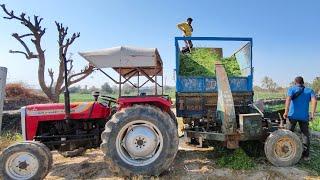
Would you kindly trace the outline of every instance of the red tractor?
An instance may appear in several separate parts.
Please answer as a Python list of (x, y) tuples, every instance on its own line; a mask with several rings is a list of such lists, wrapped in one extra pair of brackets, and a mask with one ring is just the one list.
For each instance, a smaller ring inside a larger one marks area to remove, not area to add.
[[(172, 102), (168, 96), (163, 95), (163, 77), (162, 60), (156, 48), (115, 47), (98, 51), (79, 53), (88, 61), (113, 81), (119, 85), (119, 99), (101, 95), (97, 92), (93, 92), (94, 102), (70, 103), (68, 87), (65, 92), (65, 103), (45, 104), (39, 104), (31, 105), (21, 108), (21, 118), (22, 132), (25, 142), (18, 143), (5, 149), (1, 155), (0, 164), (0, 169), (5, 179), (42, 179), (48, 174), (52, 164), (52, 156), (49, 150), (56, 150), (65, 156), (75, 156), (81, 154), (88, 148), (96, 148), (100, 146), (105, 155), (110, 170), (126, 176), (137, 174), (148, 175), (158, 175), (169, 167), (178, 150), (178, 143), (177, 122), (173, 113), (170, 109)], [(129, 83), (138, 90), (138, 96), (121, 96), (121, 85)], [(140, 90), (148, 82), (155, 84), (154, 95), (147, 95)], [(103, 68), (113, 68), (119, 75), (119, 80), (114, 79), (101, 69)], [(161, 95), (158, 95), (158, 87), (161, 87)], [(161, 84), (158, 83), (158, 76), (162, 79)], [(132, 82), (133, 78), (137, 79), (137, 83)], [(146, 81), (140, 84), (140, 80)]]

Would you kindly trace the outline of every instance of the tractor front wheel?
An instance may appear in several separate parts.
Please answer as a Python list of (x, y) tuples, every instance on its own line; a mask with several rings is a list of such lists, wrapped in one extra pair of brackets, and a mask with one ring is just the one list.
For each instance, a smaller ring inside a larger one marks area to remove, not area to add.
[(158, 175), (169, 168), (170, 165), (174, 159), (178, 149), (178, 135), (177, 128), (174, 122), (168, 114), (155, 107), (144, 105), (135, 105), (135, 106), (124, 109), (114, 114), (111, 120), (106, 123), (105, 131), (103, 132), (101, 137), (103, 141), (101, 148), (105, 155), (105, 158), (110, 170), (115, 173), (125, 176), (138, 175)]
[(264, 149), (267, 158), (273, 165), (282, 167), (291, 166), (297, 163), (301, 158), (303, 150), (303, 146), (301, 141), (297, 135), (292, 132), (288, 130), (281, 129), (271, 133), (266, 140)]
[(52, 159), (51, 153), (50, 156), (47, 151), (42, 144), (38, 143), (30, 142), (24, 142), (20, 143), (17, 143), (10, 146), (3, 150), (0, 156), (0, 170), (2, 174), (4, 179), (43, 179), (48, 173), (51, 167)]

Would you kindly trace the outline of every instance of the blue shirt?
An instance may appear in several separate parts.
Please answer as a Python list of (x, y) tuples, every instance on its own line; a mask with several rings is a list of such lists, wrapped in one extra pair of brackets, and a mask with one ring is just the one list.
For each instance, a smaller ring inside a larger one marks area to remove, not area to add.
[[(305, 87), (304, 90), (298, 97), (291, 101), (288, 114), (288, 118), (290, 119), (304, 121), (308, 121), (309, 119), (309, 104), (311, 100), (312, 97), (315, 97), (315, 94), (313, 90), (309, 88)], [(293, 86), (288, 89), (288, 93), (287, 95), (291, 97), (303, 87), (299, 86), (295, 85), (297, 86)]]

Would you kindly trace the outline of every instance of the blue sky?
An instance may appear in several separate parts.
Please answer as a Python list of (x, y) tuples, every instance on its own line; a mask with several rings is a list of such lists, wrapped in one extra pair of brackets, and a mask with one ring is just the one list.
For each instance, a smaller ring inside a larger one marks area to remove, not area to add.
[[(269, 76), (281, 85), (286, 86), (296, 75), (303, 75), (307, 81), (312, 81), (314, 77), (320, 76), (320, 22), (320, 1), (270, 0), (266, 1), (248, 0), (231, 0), (165, 1), (140, 0), (132, 1), (127, 0), (91, 1), (69, 1), (61, 0), (49, 1), (31, 0), (27, 1), (15, 0), (0, 0), (0, 3), (5, 3), (9, 9), (14, 9), (16, 13), (25, 12), (29, 15), (37, 14), (44, 18), (43, 26), (48, 29), (42, 42), (47, 54), (47, 66), (57, 70), (57, 33), (54, 21), (59, 21), (69, 26), (69, 32), (81, 32), (81, 36), (74, 44), (70, 50), (74, 53), (75, 67), (79, 69), (87, 63), (76, 53), (80, 51), (99, 49), (122, 45), (129, 45), (143, 47), (158, 47), (164, 63), (166, 84), (174, 85), (173, 72), (175, 64), (174, 37), (182, 34), (176, 29), (176, 24), (183, 21), (188, 17), (193, 17), (194, 36), (214, 36), (253, 37), (253, 49), (254, 81), (258, 85), (264, 76)], [(14, 32), (22, 33), (26, 31), (25, 27), (17, 22), (0, 18), (0, 66), (8, 67), (8, 82), (23, 81), (34, 87), (38, 87), (37, 78), (37, 60), (25, 60), (23, 55), (7, 53), (11, 49), (16, 50), (21, 49), (20, 44), (10, 35)], [(78, 84), (85, 84), (99, 86), (108, 80), (98, 72), (96, 72)]]

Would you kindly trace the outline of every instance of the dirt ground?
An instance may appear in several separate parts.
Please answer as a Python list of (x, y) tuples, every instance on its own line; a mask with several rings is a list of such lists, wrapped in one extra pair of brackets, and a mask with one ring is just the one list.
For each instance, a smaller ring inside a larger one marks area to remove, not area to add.
[[(165, 172), (159, 177), (153, 177), (150, 179), (190, 179), (194, 180), (203, 179), (222, 179), (226, 180), (231, 179), (250, 179), (254, 180), (259, 179), (316, 179), (320, 177), (315, 177), (309, 176), (309, 173), (295, 167), (281, 168), (272, 166), (267, 164), (258, 166), (255, 170), (250, 170), (246, 171), (242, 170), (234, 170), (223, 168), (216, 168), (215, 159), (212, 154), (212, 148), (198, 148), (186, 145), (182, 140), (184, 138), (179, 138), (181, 139), (178, 153), (170, 169)], [(98, 149), (87, 150), (87, 151), (82, 157), (70, 158), (64, 158), (56, 152), (53, 153), (54, 161), (53, 168), (46, 178), (46, 180), (67, 179), (124, 179), (109, 172), (103, 159), (103, 153)], [(134, 177), (131, 179), (149, 179), (151, 178)]]

